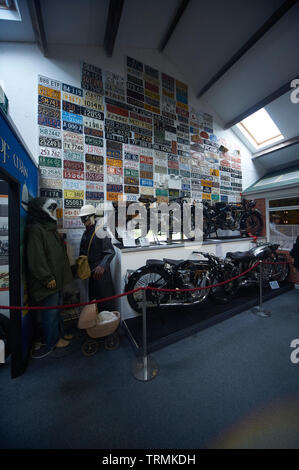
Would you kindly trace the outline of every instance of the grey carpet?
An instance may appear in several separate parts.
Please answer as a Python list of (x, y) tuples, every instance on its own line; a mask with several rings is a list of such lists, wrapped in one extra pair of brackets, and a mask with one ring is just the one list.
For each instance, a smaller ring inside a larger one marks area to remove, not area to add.
[(290, 344), (294, 338), (299, 338), (299, 291), (293, 290), (267, 302), (265, 306), (273, 312), (271, 318), (260, 318), (247, 311), (221, 323), (153, 353), (159, 365), (159, 374), (154, 380), (144, 383), (135, 380), (132, 374), (132, 365), (136, 358), (126, 337), (122, 336), (119, 350), (106, 352), (102, 346), (95, 356), (88, 358), (83, 356), (78, 346), (62, 357), (49, 356), (43, 359), (32, 359), (25, 374), (17, 379), (11, 380), (8, 364), (0, 368), (0, 448), (66, 448), (130, 449), (243, 448), (299, 448), (299, 364), (292, 364), (290, 360), (291, 349)]

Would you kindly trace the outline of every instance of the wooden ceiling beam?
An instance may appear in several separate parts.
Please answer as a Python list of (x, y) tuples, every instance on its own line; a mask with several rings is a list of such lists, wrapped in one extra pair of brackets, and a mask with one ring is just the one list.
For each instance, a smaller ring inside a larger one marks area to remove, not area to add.
[(181, 1), (180, 5), (179, 5), (174, 17), (169, 26), (158, 48), (158, 52), (163, 52), (173, 33), (183, 14), (188, 5), (190, 0), (181, 0)]
[[(247, 117), (264, 107), (273, 101), (286, 93), (290, 92), (292, 90), (291, 86), (292, 78), (291, 80), (258, 102), (239, 115), (234, 118), (225, 124), (223, 128), (228, 129), (245, 119)], [(297, 77), (299, 79), (299, 73)]]
[(298, 0), (286, 0), (267, 20), (249, 39), (219, 70), (200, 90), (197, 95), (197, 98), (199, 98), (211, 88), (232, 66), (243, 56), (277, 23), (288, 10), (296, 4)]
[(48, 46), (46, 37), (44, 27), (40, 3), (40, 0), (28, 0), (28, 6), (36, 41), (41, 51), (45, 57), (48, 57)]
[(104, 48), (107, 56), (112, 57), (113, 52), (116, 38), (118, 31), (119, 27), (124, 4), (124, 0), (110, 0), (105, 32), (104, 41)]

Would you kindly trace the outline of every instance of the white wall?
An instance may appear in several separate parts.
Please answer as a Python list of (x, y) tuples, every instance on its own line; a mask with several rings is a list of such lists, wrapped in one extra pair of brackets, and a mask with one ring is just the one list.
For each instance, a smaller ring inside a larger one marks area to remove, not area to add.
[[(83, 61), (99, 66), (104, 70), (108, 70), (123, 76), (125, 75), (125, 61), (126, 55), (133, 57), (166, 73), (183, 82), (187, 83), (186, 79), (180, 72), (165, 56), (152, 49), (123, 48), (116, 48), (111, 59), (106, 56), (102, 47), (72, 46), (50, 46), (49, 51), (49, 57), (45, 59), (35, 44), (7, 43), (0, 43), (0, 79), (4, 85), (4, 90), (9, 100), (9, 112), (34, 158), (38, 161), (37, 110), (37, 78), (39, 74), (79, 87), (81, 86), (81, 66)], [(243, 189), (247, 188), (264, 174), (263, 168), (259, 168), (253, 164), (250, 152), (232, 131), (223, 129), (223, 124), (212, 108), (202, 99), (198, 100), (194, 91), (189, 84), (189, 106), (193, 106), (197, 109), (212, 114), (214, 118), (214, 133), (219, 137), (225, 138), (230, 146), (234, 146), (240, 149), (242, 157)]]

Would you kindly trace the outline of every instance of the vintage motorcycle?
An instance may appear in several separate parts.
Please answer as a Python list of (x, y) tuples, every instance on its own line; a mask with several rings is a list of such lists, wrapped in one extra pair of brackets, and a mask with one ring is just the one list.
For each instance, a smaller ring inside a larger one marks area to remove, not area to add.
[[(184, 229), (183, 223), (185, 211), (187, 211), (187, 207), (188, 201), (185, 197), (173, 198), (167, 206), (171, 208), (170, 204), (176, 203), (179, 210), (179, 215), (174, 211), (170, 211), (169, 217), (160, 213), (154, 209), (153, 204), (158, 200), (153, 196), (140, 196), (136, 205), (143, 205), (146, 210), (146, 220), (142, 220), (145, 225), (145, 232), (142, 236), (146, 236), (152, 225), (157, 229), (153, 233), (154, 237), (162, 234), (163, 228), (163, 217), (165, 217), (165, 221), (168, 225), (169, 235), (170, 240), (173, 233), (179, 232), (183, 235)], [(113, 202), (113, 206), (115, 211), (115, 233), (116, 239), (121, 243), (123, 239), (124, 231), (129, 231), (131, 235), (136, 241), (138, 244), (138, 239), (140, 238), (138, 220), (134, 221), (134, 229), (131, 228), (131, 222), (139, 217), (138, 211), (129, 213), (128, 209), (134, 203), (130, 202), (126, 202), (126, 215), (125, 226), (122, 230), (117, 224), (118, 222), (119, 206), (117, 202)], [(188, 236), (189, 240), (194, 240), (195, 232), (195, 208), (194, 204), (191, 204), (190, 211), (190, 224)]]
[[(237, 270), (233, 264), (228, 260), (221, 259), (214, 255), (207, 253), (194, 251), (193, 254), (197, 257), (202, 257), (206, 259), (175, 260), (169, 259), (158, 260), (152, 259), (147, 260), (146, 265), (135, 271), (128, 277), (125, 288), (125, 293), (140, 287), (151, 287), (165, 289), (183, 289), (204, 288), (196, 291), (170, 292), (146, 291), (146, 295), (147, 307), (173, 306), (175, 305), (190, 306), (199, 304), (203, 302), (210, 296), (212, 300), (218, 303), (226, 303), (231, 301), (235, 293), (236, 289), (234, 282), (228, 282), (224, 285), (208, 288), (224, 281), (228, 280), (237, 274)], [(142, 309), (142, 290), (126, 296), (130, 305), (137, 313), (141, 313)]]
[(235, 293), (240, 288), (259, 284), (260, 278), (260, 271), (262, 274), (262, 280), (264, 285), (268, 284), (271, 281), (284, 282), (289, 273), (289, 266), (285, 255), (276, 253), (279, 246), (278, 244), (264, 243), (257, 243), (256, 246), (247, 251), (228, 252), (225, 259), (231, 263), (234, 267), (234, 273), (239, 274), (254, 266), (259, 261), (263, 261), (261, 272), (259, 267), (251, 271), (245, 276), (238, 279), (234, 284)]
[[(146, 265), (135, 271), (128, 277), (125, 287), (125, 292), (131, 291), (140, 287), (150, 287), (164, 289), (192, 289), (198, 287), (205, 287), (209, 285), (211, 281), (207, 267), (208, 265), (196, 260), (181, 260), (165, 259), (161, 260), (153, 259), (148, 259)], [(202, 289), (204, 290), (179, 292), (162, 292), (146, 290), (146, 300), (147, 308), (179, 305), (184, 306), (201, 304), (209, 294), (209, 289)], [(143, 293), (141, 290), (134, 293), (130, 293), (127, 297), (130, 306), (138, 313), (142, 313), (142, 305)]]
[(203, 230), (204, 238), (209, 238), (214, 232), (217, 238), (217, 231), (220, 229), (225, 230), (240, 231), (242, 236), (248, 236), (249, 234), (257, 236), (260, 235), (263, 226), (263, 222), (261, 212), (255, 208), (256, 204), (255, 201), (248, 201), (243, 199), (241, 204), (233, 204), (222, 202), (216, 202), (213, 206), (207, 201), (203, 201)]

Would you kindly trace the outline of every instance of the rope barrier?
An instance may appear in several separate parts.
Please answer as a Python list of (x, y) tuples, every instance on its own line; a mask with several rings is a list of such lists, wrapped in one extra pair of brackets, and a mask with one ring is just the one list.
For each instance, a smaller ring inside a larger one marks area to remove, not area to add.
[[(193, 291), (210, 289), (224, 285), (233, 281), (243, 276), (257, 267), (261, 263), (258, 261), (251, 267), (246, 270), (240, 274), (229, 279), (212, 285), (206, 286), (187, 289), (168, 289), (149, 287), (150, 286), (143, 287), (139, 287), (130, 291), (119, 294), (101, 299), (73, 304), (69, 304), (53, 306), (6, 306), (0, 305), (0, 309), (15, 310), (44, 310), (61, 309), (65, 309), (101, 303), (110, 301), (119, 298), (133, 294), (139, 291), (147, 290), (151, 291), (168, 292), (180, 293), (181, 292), (193, 292)], [(288, 262), (264, 262), (263, 260), (262, 264), (288, 264)]]

